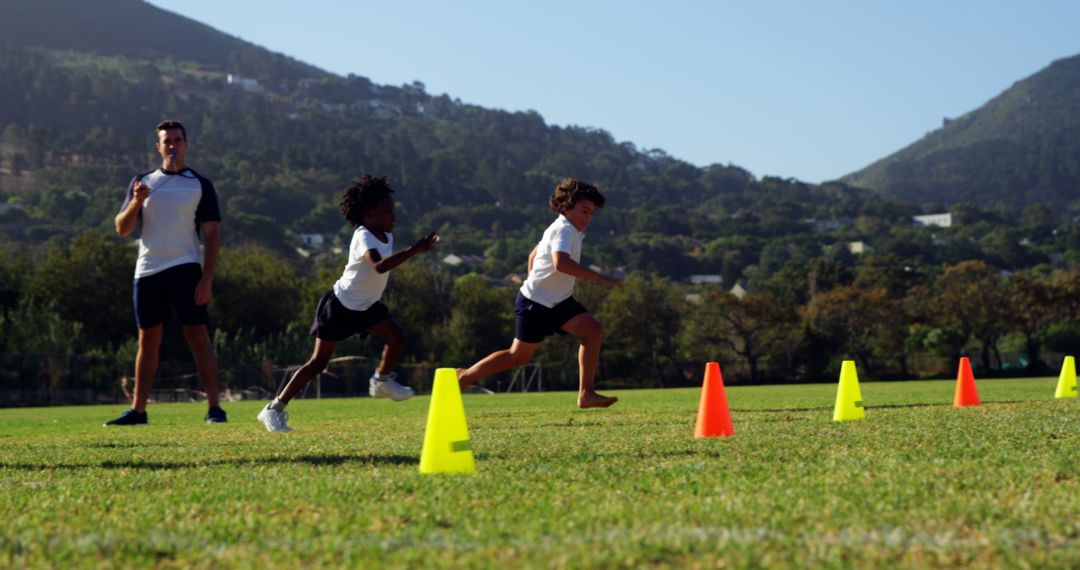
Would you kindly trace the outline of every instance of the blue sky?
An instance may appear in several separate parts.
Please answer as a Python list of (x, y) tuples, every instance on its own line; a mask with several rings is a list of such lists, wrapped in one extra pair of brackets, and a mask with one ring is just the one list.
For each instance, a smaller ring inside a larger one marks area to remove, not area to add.
[(758, 175), (793, 177), (812, 183), (837, 178), (900, 149), (950, 119), (974, 109), (1019, 80), (1064, 57), (1080, 54), (1080, 1), (871, 0), (641, 1), (502, 1), (188, 0), (174, 4), (154, 0), (153, 4), (193, 18), (225, 32), (339, 74), (355, 73), (381, 84), (398, 85), (420, 80), (429, 92), (492, 108), (539, 111), (549, 124), (593, 126), (644, 149), (660, 148), (693, 164), (734, 163)]

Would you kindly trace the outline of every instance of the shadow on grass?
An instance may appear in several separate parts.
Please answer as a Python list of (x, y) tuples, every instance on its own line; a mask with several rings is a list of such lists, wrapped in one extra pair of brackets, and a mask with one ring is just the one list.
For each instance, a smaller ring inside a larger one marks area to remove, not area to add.
[(141, 461), (137, 460), (123, 461), (105, 461), (94, 464), (68, 464), (0, 463), (0, 470), (7, 469), (32, 471), (56, 469), (61, 470), (93, 470), (97, 469), (116, 470), (166, 470), (189, 469), (214, 466), (272, 465), (279, 464), (306, 464), (314, 466), (336, 466), (349, 464), (366, 465), (418, 465), (419, 461), (418, 457), (399, 455), (302, 455), (296, 456), (265, 457), (246, 459), (176, 462)]
[[(748, 409), (732, 408), (731, 412), (750, 413), (758, 412), (767, 413), (800, 412), (829, 411), (834, 409), (834, 405), (827, 405), (825, 406), (781, 408), (762, 408)], [(893, 409), (916, 408), (939, 407), (953, 407), (952, 402), (937, 402), (931, 403), (886, 404), (870, 405), (864, 406), (864, 409)], [(981, 402), (981, 406), (989, 406), (1005, 404), (1014, 404), (1031, 402), (1036, 400), (996, 400), (994, 401), (985, 401)]]
[(100, 443), (92, 443), (84, 444), (83, 446), (88, 448), (107, 449), (132, 449), (152, 447), (173, 447), (175, 444), (163, 443), (140, 443), (118, 442), (102, 442)]

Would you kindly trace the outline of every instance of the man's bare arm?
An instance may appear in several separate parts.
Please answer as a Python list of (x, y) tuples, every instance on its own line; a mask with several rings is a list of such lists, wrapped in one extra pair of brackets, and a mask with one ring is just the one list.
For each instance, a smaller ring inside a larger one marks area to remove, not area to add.
[(121, 237), (127, 237), (134, 231), (142, 205), (150, 193), (150, 188), (140, 181), (136, 181), (132, 199), (122, 211), (115, 216), (114, 223), (117, 234)]

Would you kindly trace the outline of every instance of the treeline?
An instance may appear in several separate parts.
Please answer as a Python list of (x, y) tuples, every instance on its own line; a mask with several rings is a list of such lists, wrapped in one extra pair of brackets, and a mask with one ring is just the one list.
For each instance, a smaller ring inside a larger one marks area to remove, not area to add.
[[(0, 217), (0, 294), (5, 382), (81, 382), (70, 365), (44, 367), (42, 355), (75, 355), (111, 370), (127, 370), (135, 356), (130, 287), (135, 250), (111, 235), (111, 223), (132, 174), (155, 167), (152, 126), (163, 117), (181, 118), (190, 129), (192, 167), (214, 180), (222, 206), (225, 251), (212, 307), (217, 347), (224, 363), (293, 363), (305, 360), (311, 344), (306, 334), (315, 300), (338, 276), (351, 231), (336, 210), (339, 191), (364, 172), (388, 175), (399, 194), (398, 244), (436, 229), (443, 238), (435, 254), (393, 273), (388, 299), (410, 333), (409, 359), (436, 364), (463, 364), (510, 339), (512, 288), (504, 283), (509, 273), (523, 273), (526, 255), (552, 217), (545, 200), (560, 177), (575, 176), (597, 183), (609, 200), (588, 230), (587, 262), (632, 275), (625, 287), (610, 291), (583, 286), (580, 295), (609, 327), (601, 374), (607, 380), (647, 386), (686, 382), (704, 359), (721, 358), (731, 382), (804, 381), (829, 377), (839, 358), (854, 357), (875, 377), (908, 377), (944, 373), (957, 353), (971, 352), (986, 370), (1040, 372), (1039, 350), (1064, 351), (1071, 344), (1075, 312), (1062, 298), (1080, 261), (1080, 232), (1070, 214), (1036, 203), (1019, 210), (1006, 203), (949, 203), (953, 227), (917, 227), (911, 216), (935, 212), (840, 183), (813, 185), (790, 179), (756, 176), (732, 164), (697, 167), (664, 154), (618, 142), (603, 130), (547, 125), (537, 112), (497, 112), (426, 93), (422, 84), (382, 88), (361, 77), (283, 75), (256, 94), (225, 84), (223, 71), (188, 62), (152, 61), (0, 46)], [(545, 346), (540, 358), (563, 387), (573, 385), (573, 344), (562, 337)], [(1000, 293), (990, 308), (981, 313), (938, 310), (958, 306), (957, 275)], [(477, 255), (481, 262), (452, 269), (438, 261), (448, 253)], [(327, 245), (298, 253), (300, 234), (322, 234)], [(1043, 296), (1023, 312), (1020, 283), (1028, 283)], [(723, 287), (688, 286), (688, 276), (720, 276)], [(175, 333), (164, 353), (182, 362), (187, 352)], [(375, 347), (357, 341), (343, 350), (373, 356)], [(750, 293), (740, 301), (726, 294), (736, 283)]]
[[(741, 298), (717, 286), (686, 286), (655, 274), (633, 273), (619, 289), (579, 283), (576, 295), (606, 327), (599, 377), (609, 386), (656, 387), (698, 383), (702, 362), (720, 360), (728, 383), (776, 383), (832, 379), (842, 359), (855, 359), (866, 379), (904, 379), (949, 373), (959, 355), (970, 354), (986, 374), (1044, 374), (1057, 364), (1043, 359), (1046, 354), (1073, 352), (1080, 341), (1080, 273), (1064, 271), (1007, 273), (980, 261), (967, 261), (930, 271), (907, 265), (893, 256), (868, 255), (850, 267), (819, 257), (801, 269), (787, 267)], [(0, 257), (0, 376), (8, 389), (46, 383), (78, 389), (78, 379), (46, 369), (44, 354), (92, 355), (129, 375), (135, 352), (131, 295), (134, 248), (110, 236), (92, 230), (69, 242), (53, 239), (42, 254), (5, 246)], [(214, 340), (223, 368), (254, 363), (269, 368), (305, 361), (313, 344), (307, 332), (316, 300), (340, 274), (343, 257), (298, 270), (274, 253), (256, 245), (224, 248), (211, 307)], [(409, 334), (404, 365), (463, 366), (508, 343), (512, 337), (514, 287), (475, 274), (455, 275), (430, 263), (409, 263), (392, 272), (385, 301)], [(538, 353), (548, 389), (576, 386), (576, 346), (571, 338), (553, 337)], [(340, 354), (376, 357), (379, 345), (354, 338), (341, 346)], [(189, 360), (177, 330), (163, 351), (168, 362)], [(115, 378), (106, 379), (94, 389), (115, 390)]]

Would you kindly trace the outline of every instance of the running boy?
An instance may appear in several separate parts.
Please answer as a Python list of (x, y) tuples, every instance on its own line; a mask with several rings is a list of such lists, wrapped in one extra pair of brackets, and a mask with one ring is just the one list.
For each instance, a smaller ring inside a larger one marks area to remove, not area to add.
[(581, 339), (578, 357), (579, 367), (579, 387), (578, 404), (580, 408), (607, 407), (615, 403), (618, 398), (602, 396), (595, 391), (594, 384), (603, 333), (602, 326), (572, 295), (576, 277), (614, 286), (622, 285), (622, 280), (604, 276), (580, 264), (580, 256), (584, 232), (596, 211), (605, 204), (605, 198), (594, 185), (568, 177), (558, 185), (549, 199), (549, 205), (559, 216), (545, 231), (542, 238), (532, 251), (528, 261), (529, 273), (515, 300), (515, 337), (510, 348), (493, 353), (466, 369), (458, 369), (460, 387), (464, 388), (488, 376), (528, 363), (544, 338), (555, 333), (569, 333)]
[(326, 368), (338, 343), (357, 333), (362, 337), (370, 333), (385, 342), (380, 364), (368, 383), (371, 397), (401, 401), (414, 396), (413, 390), (396, 382), (396, 374), (392, 372), (404, 348), (405, 336), (400, 326), (389, 316), (387, 308), (380, 300), (388, 279), (387, 273), (415, 255), (431, 250), (438, 238), (434, 231), (410, 247), (392, 256), (395, 213), (394, 190), (388, 185), (385, 177), (375, 177), (365, 174), (361, 181), (344, 190), (340, 203), (340, 210), (345, 219), (356, 228), (351, 241), (348, 259), (342, 276), (318, 303), (311, 333), (316, 338), (313, 355), (292, 377), (281, 393), (258, 414), (257, 419), (271, 432), (289, 432), (285, 408), (290, 400), (307, 385), (312, 378)]

